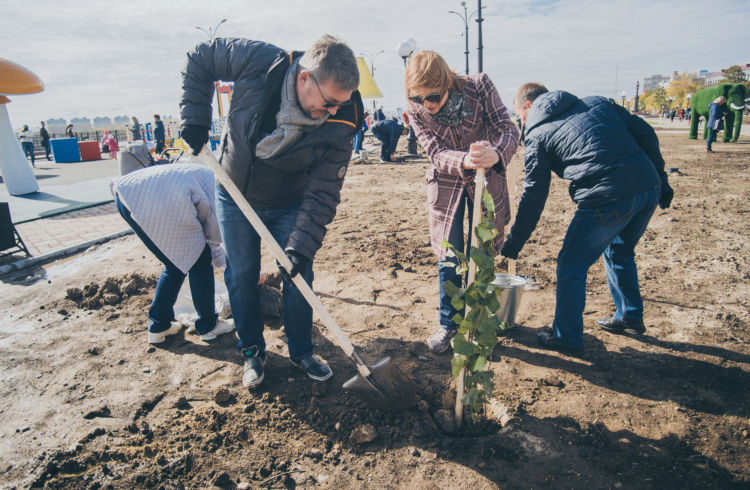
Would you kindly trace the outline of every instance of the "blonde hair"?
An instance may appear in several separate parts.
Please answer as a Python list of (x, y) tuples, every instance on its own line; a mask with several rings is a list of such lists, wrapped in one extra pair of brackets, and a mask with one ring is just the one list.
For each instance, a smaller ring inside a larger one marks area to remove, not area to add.
[(725, 96), (718, 96), (713, 102), (717, 104), (726, 103), (727, 100)]
[(407, 67), (405, 77), (405, 87), (407, 97), (411, 96), (411, 91), (420, 88), (438, 89), (441, 93), (445, 93), (448, 89), (454, 89), (458, 91), (463, 91), (466, 83), (466, 79), (458, 75), (455, 72), (439, 54), (433, 51), (427, 50), (418, 53), (412, 57)]

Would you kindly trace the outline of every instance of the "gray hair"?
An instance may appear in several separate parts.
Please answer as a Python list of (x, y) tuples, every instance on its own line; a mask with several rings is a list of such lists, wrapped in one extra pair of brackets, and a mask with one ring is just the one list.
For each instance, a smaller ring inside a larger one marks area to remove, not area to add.
[(521, 86), (516, 93), (513, 100), (515, 105), (522, 106), (528, 101), (532, 102), (541, 95), (548, 92), (548, 89), (542, 84), (534, 82), (528, 82)]
[(726, 103), (727, 99), (725, 96), (719, 96), (712, 102), (718, 104)]
[(309, 48), (298, 62), (301, 68), (311, 73), (320, 84), (332, 79), (337, 87), (343, 90), (356, 90), (359, 84), (359, 71), (354, 53), (349, 47), (333, 36), (326, 34)]

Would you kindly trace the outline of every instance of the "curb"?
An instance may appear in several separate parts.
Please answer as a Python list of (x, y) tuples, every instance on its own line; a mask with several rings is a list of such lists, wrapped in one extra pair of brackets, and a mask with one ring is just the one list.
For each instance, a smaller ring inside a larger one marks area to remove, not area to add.
[(69, 247), (57, 250), (38, 257), (33, 257), (17, 261), (0, 267), (0, 276), (4, 275), (10, 272), (18, 271), (42, 263), (47, 262), (77, 253), (90, 247), (99, 244), (134, 233), (132, 229), (125, 230)]

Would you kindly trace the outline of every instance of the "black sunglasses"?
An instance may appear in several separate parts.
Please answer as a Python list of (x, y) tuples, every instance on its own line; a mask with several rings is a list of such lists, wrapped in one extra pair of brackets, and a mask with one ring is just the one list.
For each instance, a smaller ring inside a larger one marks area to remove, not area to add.
[(407, 97), (410, 101), (421, 105), (426, 101), (432, 103), (439, 103), (444, 95), (440, 93), (434, 93), (423, 97), (417, 96), (413, 96)]
[(333, 103), (328, 101), (321, 91), (318, 83), (312, 72), (308, 72), (313, 80), (320, 95), (324, 102), (322, 105), (325, 109), (332, 108), (338, 108), (349, 105), (352, 101), (350, 100), (340, 103)]

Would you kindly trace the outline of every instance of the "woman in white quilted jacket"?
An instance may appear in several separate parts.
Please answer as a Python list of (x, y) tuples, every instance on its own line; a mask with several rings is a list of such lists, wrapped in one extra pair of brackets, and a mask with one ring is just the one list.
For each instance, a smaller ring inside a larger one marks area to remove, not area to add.
[(183, 325), (175, 321), (174, 306), (184, 280), (188, 277), (194, 306), (198, 315), (195, 326), (202, 340), (210, 340), (234, 330), (234, 323), (219, 320), (215, 309), (214, 266), (224, 267), (225, 260), (215, 208), (215, 180), (212, 171), (203, 165), (187, 163), (153, 166), (133, 172), (113, 180), (111, 188), (119, 212), (146, 246), (164, 265), (149, 312), (148, 343), (155, 344), (163, 342), (167, 336), (178, 333)]

